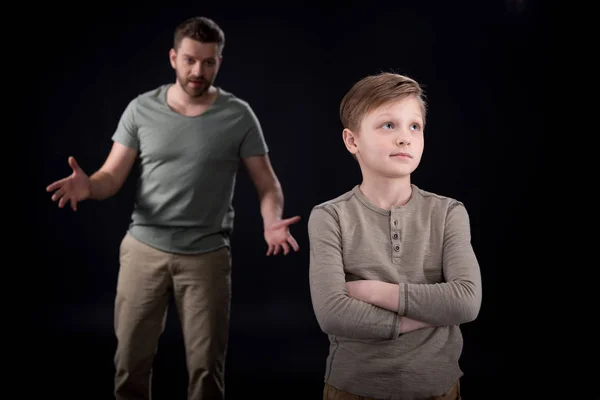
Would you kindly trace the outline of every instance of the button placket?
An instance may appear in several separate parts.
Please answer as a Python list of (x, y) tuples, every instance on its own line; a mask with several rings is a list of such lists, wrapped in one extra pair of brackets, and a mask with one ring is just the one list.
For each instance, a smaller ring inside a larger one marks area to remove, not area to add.
[(392, 259), (397, 262), (399, 260), (402, 248), (402, 244), (400, 239), (401, 235), (400, 225), (399, 220), (397, 216), (391, 213), (390, 225), (391, 229), (390, 228), (391, 235), (390, 239), (392, 248)]

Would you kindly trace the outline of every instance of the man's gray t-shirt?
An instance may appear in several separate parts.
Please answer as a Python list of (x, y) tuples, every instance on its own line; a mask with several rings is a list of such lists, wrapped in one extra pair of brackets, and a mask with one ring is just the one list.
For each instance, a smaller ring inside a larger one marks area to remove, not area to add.
[(124, 111), (112, 139), (119, 143), (138, 150), (141, 171), (129, 232), (139, 240), (155, 248), (169, 252), (188, 254), (205, 252), (229, 245), (229, 238), (233, 230), (234, 214), (232, 202), (237, 172), (242, 158), (267, 154), (268, 150), (259, 121), (248, 103), (220, 88), (216, 99), (209, 109), (199, 116), (189, 117), (173, 111), (166, 103), (167, 84), (142, 94), (131, 101)]

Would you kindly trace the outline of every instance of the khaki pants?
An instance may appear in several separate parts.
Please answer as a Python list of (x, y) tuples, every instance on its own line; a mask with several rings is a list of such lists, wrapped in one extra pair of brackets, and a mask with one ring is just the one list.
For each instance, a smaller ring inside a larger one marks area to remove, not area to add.
[(189, 378), (188, 400), (224, 400), (224, 368), (228, 339), (230, 302), (231, 296), (231, 256), (228, 248), (222, 248), (212, 252), (198, 255), (179, 255), (162, 252), (138, 241), (128, 233), (122, 240), (120, 250), (120, 264), (115, 305), (114, 326), (118, 344), (114, 359), (116, 369), (115, 380), (115, 395), (117, 400), (151, 400), (151, 387), (152, 367), (159, 340), (165, 326), (169, 297), (173, 293), (182, 327)]
[[(323, 395), (323, 400), (377, 400), (377, 399), (361, 396), (355, 395), (338, 389), (326, 383), (325, 384)], [(439, 396), (432, 397), (424, 400), (461, 400), (462, 398), (460, 392), (460, 379), (446, 394)]]

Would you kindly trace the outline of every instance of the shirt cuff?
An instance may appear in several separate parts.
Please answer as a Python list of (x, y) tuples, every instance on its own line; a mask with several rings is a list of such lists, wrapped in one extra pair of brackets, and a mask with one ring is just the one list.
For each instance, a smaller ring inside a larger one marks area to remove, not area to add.
[(405, 283), (400, 283), (399, 285), (398, 308), (398, 314), (401, 316), (406, 316), (408, 311), (408, 285)]

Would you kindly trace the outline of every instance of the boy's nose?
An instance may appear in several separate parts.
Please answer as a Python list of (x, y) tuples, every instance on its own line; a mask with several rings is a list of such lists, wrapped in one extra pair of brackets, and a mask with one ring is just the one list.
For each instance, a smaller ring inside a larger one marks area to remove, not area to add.
[(397, 138), (397, 145), (399, 146), (406, 145), (410, 145), (410, 138), (402, 136), (401, 136)]

